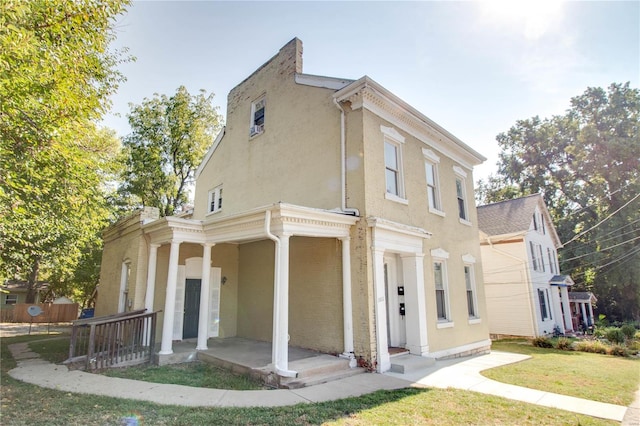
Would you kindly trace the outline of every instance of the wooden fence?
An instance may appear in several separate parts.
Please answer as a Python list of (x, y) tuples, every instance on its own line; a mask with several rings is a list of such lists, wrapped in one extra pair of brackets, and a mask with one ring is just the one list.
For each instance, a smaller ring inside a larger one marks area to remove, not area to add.
[(108, 316), (92, 318), (74, 321), (71, 334), (69, 357), (66, 363), (87, 370), (100, 370), (113, 367), (121, 367), (152, 362), (154, 352), (157, 312), (147, 313), (142, 310)]
[[(69, 322), (77, 319), (79, 314), (79, 306), (77, 303), (69, 304), (62, 304), (42, 303), (34, 304), (21, 303), (14, 305), (13, 310), (6, 310), (3, 314), (8, 316), (2, 318), (3, 321), (21, 323), (46, 323)], [(42, 312), (41, 314), (33, 317), (28, 314), (27, 309), (31, 306), (37, 306), (41, 308)]]

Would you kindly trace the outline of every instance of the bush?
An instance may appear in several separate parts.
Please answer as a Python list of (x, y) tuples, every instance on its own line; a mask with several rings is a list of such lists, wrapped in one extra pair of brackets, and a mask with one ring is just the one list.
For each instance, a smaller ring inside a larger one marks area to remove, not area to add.
[(617, 345), (617, 344), (611, 346), (608, 351), (608, 354), (611, 355), (615, 356), (626, 357), (630, 355), (629, 351), (623, 346), (621, 345)]
[(579, 351), (586, 352), (594, 353), (607, 354), (608, 347), (603, 343), (597, 340), (582, 340), (584, 341), (579, 341), (576, 345), (575, 349)]
[(613, 327), (605, 329), (605, 333), (604, 336), (610, 343), (615, 344), (623, 344), (625, 341), (625, 335), (620, 328)]
[(624, 324), (620, 329), (622, 333), (623, 333), (627, 340), (631, 340), (633, 339), (635, 334), (636, 334), (636, 330), (634, 326), (631, 324)]
[(544, 348), (553, 348), (553, 344), (552, 342), (549, 338), (542, 336), (532, 339), (532, 345), (537, 347)]
[(560, 350), (566, 350), (568, 351), (572, 350), (572, 342), (569, 338), (562, 337), (557, 340), (555, 347)]

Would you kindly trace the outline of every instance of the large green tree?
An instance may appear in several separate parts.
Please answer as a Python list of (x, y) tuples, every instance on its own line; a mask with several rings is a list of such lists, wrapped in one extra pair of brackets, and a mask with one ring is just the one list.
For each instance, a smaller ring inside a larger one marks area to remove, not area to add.
[(96, 231), (103, 226), (109, 214), (104, 195), (104, 181), (118, 148), (118, 142), (112, 133), (99, 128), (97, 124), (109, 106), (109, 97), (124, 78), (116, 69), (119, 62), (129, 60), (125, 52), (110, 51), (109, 44), (114, 38), (114, 19), (125, 10), (128, 0), (81, 0), (77, 1), (29, 0), (4, 0), (0, 5), (0, 277), (26, 279), (29, 284), (27, 302), (33, 302), (34, 285), (39, 278), (55, 273), (60, 276), (71, 274), (81, 255), (95, 241)]
[(551, 212), (564, 247), (561, 251), (561, 269), (572, 276), (578, 289), (593, 291), (598, 298), (598, 311), (613, 320), (640, 320), (640, 92), (626, 84), (613, 83), (607, 90), (600, 88), (589, 88), (581, 95), (571, 99), (571, 107), (565, 114), (547, 119), (533, 118), (519, 121), (507, 132), (496, 136), (501, 149), (497, 175), (479, 183), (479, 202), (484, 203), (541, 192)]
[(155, 94), (152, 99), (146, 99), (139, 105), (131, 105), (131, 111), (128, 118), (132, 132), (124, 138), (124, 169), (120, 194), (133, 206), (151, 206), (159, 208), (162, 216), (172, 215), (188, 202), (188, 188), (193, 182), (195, 170), (213, 141), (222, 124), (222, 118), (212, 103), (213, 95), (202, 91), (196, 95), (191, 95), (184, 86), (180, 86), (174, 95), (170, 96)]

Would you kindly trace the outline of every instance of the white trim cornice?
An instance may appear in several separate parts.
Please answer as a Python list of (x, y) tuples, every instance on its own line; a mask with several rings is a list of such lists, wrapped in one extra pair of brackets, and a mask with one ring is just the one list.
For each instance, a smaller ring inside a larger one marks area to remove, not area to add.
[(454, 159), (466, 168), (472, 170), (473, 166), (480, 164), (487, 159), (453, 135), (392, 93), (371, 79), (366, 76), (334, 93), (334, 97), (339, 101), (349, 101), (353, 110), (364, 108), (372, 112), (395, 126), (408, 133), (445, 155)]

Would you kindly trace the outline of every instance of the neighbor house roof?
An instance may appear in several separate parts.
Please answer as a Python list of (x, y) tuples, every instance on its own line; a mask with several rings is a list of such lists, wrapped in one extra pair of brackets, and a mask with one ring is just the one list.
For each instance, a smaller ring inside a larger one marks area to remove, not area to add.
[(562, 246), (554, 226), (541, 194), (535, 194), (527, 196), (477, 207), (479, 229), (487, 237), (502, 235), (512, 235), (523, 234), (527, 232), (531, 225), (533, 214), (538, 206), (547, 224), (547, 230), (551, 235), (555, 242), (557, 248)]
[(597, 299), (593, 293), (589, 292), (576, 292), (572, 291), (567, 294), (569, 295), (568, 296), (570, 301), (583, 301), (587, 302), (593, 298), (594, 303)]

